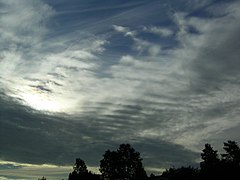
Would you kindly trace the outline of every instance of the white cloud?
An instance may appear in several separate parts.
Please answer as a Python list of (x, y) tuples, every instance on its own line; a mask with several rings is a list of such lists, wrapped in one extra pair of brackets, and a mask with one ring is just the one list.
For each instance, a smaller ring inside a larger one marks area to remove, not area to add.
[(53, 9), (49, 6), (45, 4), (40, 1), (34, 1), (24, 0), (20, 2), (12, 1), (3, 1), (2, 11), (5, 11), (1, 15), (0, 21), (1, 25), (0, 31), (1, 33), (1, 46), (14, 47), (19, 49), (23, 46), (31, 47), (29, 46), (37, 47), (39, 44), (42, 37), (46, 34), (48, 30), (46, 26), (48, 19), (54, 15)]
[[(129, 37), (134, 41), (134, 45), (131, 47), (135, 50), (140, 54), (142, 54), (146, 53), (150, 55), (150, 56), (154, 56), (156, 57), (161, 51), (161, 45), (159, 44), (153, 43), (149, 41), (143, 39), (139, 37), (137, 37), (138, 33), (138, 31), (137, 30), (133, 31), (128, 27), (119, 26), (115, 25), (113, 25), (113, 27), (116, 31), (124, 34), (124, 36)], [(144, 27), (144, 31), (152, 31)], [(158, 29), (155, 27), (151, 27), (155, 30)]]
[(151, 46), (150, 46), (148, 51), (149, 51), (150, 56), (157, 56), (161, 51), (161, 46), (159, 45), (153, 45)]
[[(189, 17), (187, 13), (180, 13), (176, 12), (174, 15), (174, 21), (178, 27), (177, 38), (179, 42), (179, 47), (169, 52), (165, 57), (168, 62), (163, 67), (163, 62), (152, 61), (154, 56), (161, 58), (158, 47), (151, 52), (151, 57), (142, 56), (140, 57), (124, 56), (120, 59), (119, 64), (112, 66), (112, 74), (119, 79), (128, 79), (132, 82), (141, 82), (141, 90), (137, 90), (141, 100), (147, 100), (147, 108), (144, 104), (145, 110), (140, 111), (145, 115), (154, 114), (155, 121), (150, 123), (142, 128), (139, 127), (135, 135), (140, 137), (159, 138), (182, 145), (194, 151), (199, 150), (199, 145), (215, 136), (233, 127), (239, 126), (238, 118), (239, 114), (237, 110), (239, 99), (237, 98), (239, 92), (235, 91), (239, 85), (237, 80), (239, 75), (239, 68), (237, 59), (239, 43), (233, 39), (238, 39), (239, 24), (237, 20), (239, 11), (233, 10), (232, 6), (227, 6), (227, 12), (225, 16), (213, 18), (203, 18)], [(135, 47), (138, 51), (142, 52), (147, 49), (154, 48), (153, 43), (141, 40), (139, 37), (134, 37)], [(192, 28), (196, 30), (194, 33), (189, 30)], [(166, 96), (169, 102), (163, 101)], [(151, 97), (150, 93), (158, 98)], [(168, 72), (164, 71), (167, 66)], [(161, 112), (156, 113), (157, 110)]]
[(114, 30), (118, 32), (123, 33), (125, 37), (126, 36), (127, 38), (127, 36), (131, 37), (135, 37), (136, 33), (135, 31), (132, 31), (127, 27), (117, 25), (113, 25)]
[(174, 31), (168, 28), (164, 27), (160, 27), (156, 26), (146, 27), (144, 25), (143, 30), (143, 31), (155, 34), (161, 37), (169, 37), (173, 35), (174, 33)]
[[(174, 143), (183, 144), (187, 147), (194, 150), (198, 150), (202, 141), (206, 141), (217, 134), (233, 127), (239, 126), (239, 122), (234, 117), (239, 116), (236, 111), (239, 101), (237, 97), (238, 92), (234, 91), (239, 85), (237, 80), (239, 67), (238, 62), (236, 58), (239, 54), (236, 47), (240, 47), (238, 41), (234, 41), (238, 36), (236, 32), (239, 30), (239, 25), (236, 14), (228, 11), (226, 15), (220, 18), (205, 18), (187, 17), (185, 13), (175, 13), (176, 22), (179, 28), (178, 39), (182, 47), (173, 52), (177, 56), (173, 58), (181, 62), (184, 72), (181, 76), (185, 77), (186, 85), (186, 92), (190, 93), (188, 97), (184, 100), (189, 106), (187, 106), (188, 112), (182, 116), (186, 119), (183, 121), (174, 121), (177, 127), (171, 126), (170, 121), (168, 122), (170, 126), (166, 131), (171, 133), (167, 137), (172, 139)], [(190, 26), (196, 29), (198, 33), (193, 34), (187, 30)], [(175, 132), (178, 137), (172, 136)], [(151, 133), (149, 135), (151, 136), (155, 133)], [(233, 95), (236, 99), (232, 99)], [(232, 104), (229, 108), (229, 103)]]
[[(81, 36), (76, 38), (74, 34), (70, 37), (68, 36), (49, 41), (44, 38), (49, 30), (47, 25), (54, 12), (52, 8), (40, 1), (36, 2), (26, 0), (19, 3), (12, 1), (6, 2), (5, 14), (1, 17), (0, 22), (2, 25), (0, 29), (3, 37), (0, 41), (0, 46), (4, 49), (0, 54), (1, 58), (0, 65), (1, 82), (7, 90), (8, 95), (22, 99), (24, 103), (40, 110), (47, 110), (60, 112), (65, 111), (73, 111), (86, 97), (86, 93), (92, 84), (91, 83), (95, 78), (95, 72), (98, 67), (98, 59), (96, 55), (104, 52), (104, 45), (108, 42), (102, 38), (99, 38), (87, 33), (77, 34)], [(78, 91), (83, 91), (79, 96)], [(49, 52), (51, 48), (55, 52)], [(85, 39), (80, 39), (82, 35)]]
[[(9, 56), (5, 56), (1, 67), (9, 69), (6, 71), (2, 71), (2, 78), (5, 78), (5, 84), (13, 92), (12, 96), (23, 99), (28, 104), (40, 110), (63, 111), (73, 111), (78, 104), (84, 99), (86, 98), (86, 93), (91, 83), (95, 78), (94, 72), (98, 67), (97, 62), (93, 62), (98, 59), (94, 54), (95, 53), (103, 52), (101, 47), (104, 43), (104, 41), (97, 40), (89, 44), (84, 45), (88, 48), (75, 47), (72, 49), (70, 48), (62, 52), (51, 54), (43, 54), (36, 52), (37, 58), (35, 62), (26, 62), (21, 56), (16, 54)], [(82, 91), (81, 95), (77, 95), (80, 89)], [(12, 59), (15, 60), (10, 63), (8, 62)], [(44, 87), (47, 91), (43, 91)], [(40, 90), (39, 87), (43, 87)]]

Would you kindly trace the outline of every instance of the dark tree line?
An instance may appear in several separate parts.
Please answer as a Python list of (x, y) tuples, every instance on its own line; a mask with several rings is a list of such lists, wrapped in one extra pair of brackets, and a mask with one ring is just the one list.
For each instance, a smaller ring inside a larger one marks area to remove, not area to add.
[(190, 167), (170, 168), (164, 171), (161, 176), (156, 176), (152, 174), (148, 177), (144, 169), (140, 155), (141, 154), (128, 144), (121, 144), (116, 151), (112, 151), (108, 150), (104, 153), (103, 158), (100, 162), (100, 169), (101, 175), (94, 174), (88, 171), (87, 167), (85, 163), (82, 159), (78, 158), (75, 163), (73, 167), (73, 172), (69, 174), (69, 180), (98, 180), (102, 179), (113, 180), (144, 180), (148, 179), (155, 180), (231, 180), (236, 180), (240, 179), (240, 149), (238, 145), (235, 141), (224, 142), (223, 148), (225, 152), (224, 154), (218, 154), (218, 151), (214, 150), (210, 144), (205, 144), (205, 147), (202, 151), (201, 156), (202, 162), (200, 162), (200, 168)]
[(229, 142), (224, 142), (224, 144), (223, 148), (225, 152), (224, 154), (218, 154), (218, 151), (213, 149), (213, 147), (209, 144), (205, 144), (205, 148), (202, 151), (201, 156), (202, 162), (200, 162), (200, 169), (195, 168), (191, 167), (171, 168), (165, 171), (161, 176), (162, 177), (168, 178), (170, 180), (239, 180), (240, 178), (240, 149), (236, 142), (234, 141), (227, 141)]
[(217, 151), (212, 148), (210, 144), (206, 144), (201, 155), (201, 156), (203, 160), (200, 164), (200, 169), (201, 177), (203, 178), (224, 180), (227, 179), (240, 179), (240, 149), (236, 142), (234, 141), (227, 141), (229, 142), (224, 142), (224, 144), (223, 148), (225, 152), (224, 154), (219, 155)]
[(103, 158), (100, 162), (100, 167), (99, 171), (103, 174), (100, 176), (92, 173), (88, 171), (84, 161), (78, 158), (73, 168), (73, 172), (69, 174), (69, 180), (82, 180), (87, 179), (85, 180), (96, 179), (123, 180), (143, 180), (147, 178), (147, 175), (143, 167), (142, 160), (140, 157), (140, 153), (138, 152), (128, 144), (121, 144), (117, 150), (113, 151), (107, 150), (103, 156)]

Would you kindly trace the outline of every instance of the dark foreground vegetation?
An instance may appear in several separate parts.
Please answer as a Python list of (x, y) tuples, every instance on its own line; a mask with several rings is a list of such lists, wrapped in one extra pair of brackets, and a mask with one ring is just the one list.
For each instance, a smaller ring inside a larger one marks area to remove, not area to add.
[(202, 151), (201, 156), (202, 162), (200, 162), (199, 168), (188, 166), (189, 167), (171, 168), (165, 170), (162, 174), (157, 176), (152, 174), (148, 177), (144, 169), (140, 155), (141, 154), (128, 144), (121, 144), (117, 150), (113, 151), (107, 150), (103, 156), (103, 158), (100, 162), (100, 169), (101, 174), (95, 174), (89, 171), (85, 163), (82, 159), (78, 158), (75, 163), (73, 167), (73, 171), (69, 175), (69, 180), (240, 180), (240, 149), (238, 145), (235, 141), (224, 142), (223, 148), (225, 152), (224, 154), (218, 154), (218, 152), (212, 148), (211, 144), (205, 144), (205, 147)]

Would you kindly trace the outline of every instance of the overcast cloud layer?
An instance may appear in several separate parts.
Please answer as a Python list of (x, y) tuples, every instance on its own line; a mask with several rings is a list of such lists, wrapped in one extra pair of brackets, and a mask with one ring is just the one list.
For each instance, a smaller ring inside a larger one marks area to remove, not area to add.
[[(35, 178), (40, 175), (32, 173), (33, 169), (52, 178), (61, 178), (69, 173), (75, 158), (80, 156), (93, 169), (99, 166), (99, 161), (106, 149), (116, 149), (120, 143), (131, 143), (143, 158), (145, 167), (148, 172), (158, 172), (167, 167), (195, 164), (199, 159), (200, 151), (207, 142), (218, 148), (222, 146), (222, 142), (229, 139), (238, 141), (240, 126), (240, 100), (239, 96), (240, 92), (240, 50), (240, 5), (239, 1), (209, 0), (151, 1), (139, 0), (115, 2), (105, 0), (100, 3), (96, 0), (67, 1), (59, 0), (23, 0), (19, 1), (11, 0), (6, 1), (0, 0), (0, 141), (0, 173), (3, 179), (11, 177), (20, 179)], [(42, 164), (52, 164), (53, 173), (49, 173)], [(61, 166), (61, 171), (56, 170), (56, 166)], [(60, 174), (65, 170), (66, 174)]]

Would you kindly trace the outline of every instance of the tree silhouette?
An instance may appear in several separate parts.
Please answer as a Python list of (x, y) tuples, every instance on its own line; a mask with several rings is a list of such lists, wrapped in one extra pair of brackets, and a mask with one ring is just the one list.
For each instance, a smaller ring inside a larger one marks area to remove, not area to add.
[(218, 169), (219, 171), (220, 160), (218, 156), (219, 156), (216, 150), (213, 150), (212, 146), (209, 144), (205, 144), (205, 148), (202, 150), (201, 157), (203, 160), (204, 161), (200, 163), (201, 171), (202, 178), (207, 179), (217, 179), (219, 176)]
[(73, 168), (75, 172), (76, 170), (77, 174), (84, 174), (88, 173), (87, 167), (85, 163), (82, 159), (78, 158), (77, 157), (75, 164)]
[(164, 172), (160, 175), (156, 176), (152, 174), (150, 177), (147, 177), (146, 173), (143, 167), (142, 160), (139, 152), (135, 151), (135, 149), (128, 144), (121, 144), (116, 151), (112, 151), (108, 150), (103, 154), (103, 158), (100, 162), (100, 169), (99, 169), (102, 174), (93, 174), (89, 172), (85, 163), (81, 158), (77, 158), (75, 163), (73, 167), (73, 172), (69, 174), (69, 180), (104, 180), (102, 179), (111, 180), (147, 180), (145, 179), (157, 180), (219, 180), (240, 179), (240, 149), (235, 141), (228, 141), (224, 143), (223, 149), (225, 150), (225, 154), (221, 154), (221, 158), (219, 158), (218, 151), (214, 150), (210, 144), (206, 144), (201, 154), (202, 161), (200, 164), (200, 169), (192, 167), (170, 168)]
[(224, 146), (223, 149), (227, 152), (224, 154), (222, 154), (223, 159), (226, 161), (235, 163), (239, 164), (240, 162), (240, 149), (236, 142), (235, 141), (231, 141), (229, 140), (228, 142), (224, 142)]
[(87, 167), (85, 163), (82, 159), (78, 158), (77, 158), (75, 163), (73, 167), (73, 172), (69, 174), (69, 180), (73, 180), (86, 179), (89, 173), (88, 172)]
[(204, 151), (201, 153), (201, 157), (203, 160), (204, 161), (200, 163), (202, 169), (203, 168), (207, 168), (215, 166), (218, 162), (219, 164), (220, 159), (218, 158), (218, 154), (216, 150), (213, 150), (212, 146), (209, 144), (205, 144), (205, 148), (201, 151)]
[[(225, 179), (240, 179), (240, 149), (236, 142), (234, 141), (227, 141), (229, 142), (224, 142), (224, 146), (223, 149), (227, 152), (224, 154), (222, 154), (222, 164), (221, 162), (222, 167), (221, 172)], [(224, 174), (222, 173), (225, 172)]]
[(146, 173), (144, 169), (142, 164), (142, 160), (140, 157), (140, 153), (135, 151), (134, 147), (133, 149), (129, 144), (121, 144), (117, 150), (118, 151), (113, 151), (107, 150), (103, 156), (103, 158), (100, 162), (100, 169), (99, 169), (103, 176), (104, 177), (112, 180), (117, 179), (131, 180), (135, 180), (138, 179), (138, 180), (147, 178), (146, 177)]

